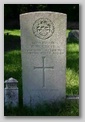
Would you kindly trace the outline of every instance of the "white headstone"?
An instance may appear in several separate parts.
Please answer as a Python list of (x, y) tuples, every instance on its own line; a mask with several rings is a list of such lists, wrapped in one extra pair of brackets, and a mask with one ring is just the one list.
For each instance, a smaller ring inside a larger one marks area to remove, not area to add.
[(66, 87), (65, 80), (66, 60), (66, 14), (54, 12), (29, 12), (31, 13), (21, 14), (20, 17), (21, 37), (21, 41), (22, 61), (22, 70), (23, 90), (23, 101), (24, 105), (29, 105), (33, 106), (39, 103), (57, 101), (59, 101), (65, 98)]
[(5, 89), (5, 106), (10, 107), (8, 106), (14, 107), (18, 106), (18, 89), (17, 85), (18, 81), (17, 80), (13, 78), (9, 78), (9, 79), (5, 81), (6, 86)]

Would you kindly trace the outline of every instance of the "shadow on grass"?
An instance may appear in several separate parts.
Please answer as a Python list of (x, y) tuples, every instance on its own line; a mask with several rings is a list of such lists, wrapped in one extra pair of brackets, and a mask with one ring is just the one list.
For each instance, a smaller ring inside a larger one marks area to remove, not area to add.
[(67, 86), (66, 89), (67, 92), (65, 93), (68, 95), (79, 95), (79, 86), (75, 85), (73, 86)]
[(42, 105), (38, 105), (34, 108), (28, 107), (23, 106), (25, 107), (21, 107), (11, 108), (12, 107), (6, 108), (5, 106), (4, 111), (4, 115), (7, 116), (79, 116), (79, 106), (78, 101), (74, 100), (76, 101), (71, 101), (67, 100), (63, 103), (58, 103), (54, 102), (49, 104), (50, 103), (46, 103)]
[(79, 52), (67, 52), (67, 68), (73, 69), (76, 73), (79, 73)]
[(66, 41), (67, 39), (67, 44), (73, 44), (71, 43), (79, 44), (79, 40), (75, 38), (70, 38), (68, 39), (67, 37)]
[[(68, 50), (68, 46), (67, 49), (67, 59), (66, 60), (67, 68), (69, 68), (73, 70), (77, 73), (79, 73), (79, 51), (77, 50), (78, 51), (73, 51), (73, 52)], [(67, 43), (67, 45), (72, 44), (78, 44), (79, 46), (79, 41), (75, 39), (70, 39)], [(73, 48), (74, 48), (74, 47), (73, 46)]]
[(22, 49), (21, 48), (21, 46), (20, 37), (19, 36), (15, 36), (7, 34), (5, 34), (4, 37), (4, 51), (18, 50)]

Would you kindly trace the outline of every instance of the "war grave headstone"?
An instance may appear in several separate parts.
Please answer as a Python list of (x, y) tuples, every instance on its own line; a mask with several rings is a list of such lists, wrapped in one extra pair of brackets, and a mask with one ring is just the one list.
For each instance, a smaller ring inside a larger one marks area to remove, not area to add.
[(65, 99), (66, 95), (66, 85), (65, 81), (66, 65), (66, 14), (54, 12), (49, 12), (43, 11), (45, 12), (33, 12), (22, 14), (20, 15), (20, 19), (21, 39), (21, 43), (22, 63), (22, 72), (23, 92), (23, 104), (29, 106), (34, 106), (38, 104), (41, 104), (45, 102), (61, 101), (61, 100)]

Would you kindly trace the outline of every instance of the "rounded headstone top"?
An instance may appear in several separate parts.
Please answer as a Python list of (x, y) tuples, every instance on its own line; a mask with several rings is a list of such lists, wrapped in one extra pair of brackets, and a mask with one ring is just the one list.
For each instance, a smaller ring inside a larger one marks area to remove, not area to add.
[(36, 11), (34, 12), (27, 12), (29, 13), (20, 14), (20, 16), (23, 16), (33, 14), (59, 14), (67, 16), (65, 15), (67, 14), (58, 12), (48, 11)]
[(10, 79), (9, 77), (9, 79), (4, 82), (6, 83), (17, 83), (19, 82), (15, 79), (11, 77)]

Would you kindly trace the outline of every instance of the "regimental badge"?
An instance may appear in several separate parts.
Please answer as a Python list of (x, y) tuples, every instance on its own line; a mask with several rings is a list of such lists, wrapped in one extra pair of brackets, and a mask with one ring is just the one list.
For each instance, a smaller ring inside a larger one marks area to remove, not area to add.
[(47, 18), (40, 18), (38, 19), (34, 22), (32, 29), (33, 29), (33, 31), (34, 35), (39, 38), (42, 39), (47, 39), (52, 36), (52, 35), (54, 32), (54, 26), (51, 20)]

